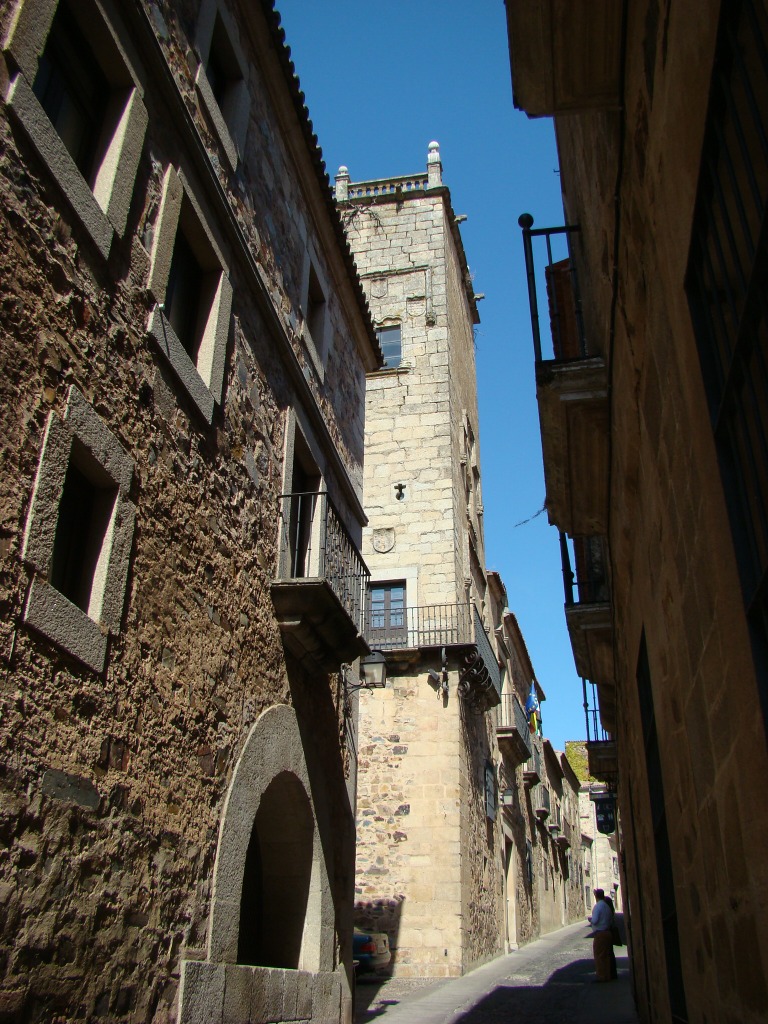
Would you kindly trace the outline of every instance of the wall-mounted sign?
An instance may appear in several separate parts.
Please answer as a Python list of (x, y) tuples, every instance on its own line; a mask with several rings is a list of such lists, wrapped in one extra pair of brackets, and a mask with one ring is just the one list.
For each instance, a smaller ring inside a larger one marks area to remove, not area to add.
[(601, 795), (593, 798), (595, 806), (597, 829), (601, 834), (609, 835), (616, 831), (615, 800), (612, 794)]
[(496, 780), (495, 771), (493, 766), (490, 762), (485, 765), (485, 785), (486, 815), (491, 821), (495, 821), (497, 811)]

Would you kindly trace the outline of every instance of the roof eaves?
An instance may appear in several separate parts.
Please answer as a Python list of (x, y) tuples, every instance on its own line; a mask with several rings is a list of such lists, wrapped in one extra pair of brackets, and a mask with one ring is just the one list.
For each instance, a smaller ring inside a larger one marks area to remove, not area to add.
[(285, 31), (281, 25), (281, 16), (275, 6), (275, 0), (260, 0), (274, 46), (310, 157), (315, 170), (326, 209), (363, 318), (371, 346), (381, 365), (385, 362), (374, 330), (372, 316), (334, 198), (331, 184), (317, 136), (314, 130), (295, 66), (291, 59), (290, 48), (287, 44)]

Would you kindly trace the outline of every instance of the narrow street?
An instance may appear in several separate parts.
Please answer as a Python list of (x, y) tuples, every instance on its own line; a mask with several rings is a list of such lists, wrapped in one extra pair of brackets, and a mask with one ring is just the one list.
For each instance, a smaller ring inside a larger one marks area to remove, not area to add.
[(426, 980), (394, 979), (381, 983), (363, 980), (358, 983), (356, 1024), (378, 1021), (382, 1024), (547, 1024), (637, 1024), (629, 972), (626, 946), (616, 948), (619, 979), (609, 984), (595, 984), (588, 925), (579, 923), (562, 929), (481, 967), (462, 978), (430, 983)]

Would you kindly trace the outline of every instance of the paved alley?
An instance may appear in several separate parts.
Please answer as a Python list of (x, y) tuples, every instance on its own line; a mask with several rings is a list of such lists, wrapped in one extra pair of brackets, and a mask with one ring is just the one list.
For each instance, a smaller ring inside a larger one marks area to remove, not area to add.
[(609, 984), (595, 984), (588, 925), (579, 923), (560, 930), (479, 968), (462, 978), (434, 982), (392, 979), (382, 984), (362, 981), (357, 986), (357, 1024), (378, 1020), (381, 1024), (508, 1024), (513, 1021), (517, 1024), (637, 1024), (629, 976), (626, 946), (616, 948), (619, 980)]

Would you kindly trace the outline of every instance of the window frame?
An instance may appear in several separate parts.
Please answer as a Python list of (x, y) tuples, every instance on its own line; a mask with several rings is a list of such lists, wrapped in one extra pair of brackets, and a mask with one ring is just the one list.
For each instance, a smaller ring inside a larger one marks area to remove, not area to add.
[[(223, 4), (216, 0), (202, 0), (198, 18), (194, 46), (199, 62), (194, 84), (233, 172), (244, 153), (250, 110), (250, 91), (248, 81), (248, 64), (240, 44), (237, 25)], [(207, 69), (216, 39), (217, 27), (225, 36), (225, 48), (229, 51), (224, 57), (229, 83), (223, 104), (217, 98)]]
[[(329, 300), (331, 292), (328, 280), (321, 268), (314, 245), (309, 241), (305, 250), (302, 274), (301, 299), (301, 310), (304, 322), (303, 327), (303, 338), (314, 368), (321, 383), (324, 381), (325, 367), (330, 351), (331, 331)], [(321, 304), (313, 299), (313, 291), (315, 287), (323, 294)]]
[[(155, 302), (147, 324), (147, 333), (206, 422), (211, 425), (215, 406), (221, 404), (231, 315), (233, 293), (227, 265), (210, 229), (206, 218), (184, 173), (169, 165), (164, 179), (162, 199), (156, 222), (151, 254), (151, 265), (148, 288)], [(179, 339), (166, 313), (165, 306), (177, 235), (180, 229), (190, 243), (187, 231), (191, 228), (199, 246), (206, 250), (204, 261), (211, 265), (200, 267), (208, 278), (210, 301), (207, 311), (203, 312), (202, 297), (197, 319), (204, 320), (202, 335), (193, 360), (188, 352), (183, 340)]]
[(89, 44), (89, 53), (113, 87), (102, 126), (102, 153), (92, 184), (84, 177), (34, 91), (34, 83), (60, 0), (25, 0), (19, 6), (2, 49), (13, 72), (6, 98), (8, 109), (45, 165), (82, 225), (105, 260), (109, 255), (115, 234), (123, 238), (148, 122), (139, 66), (124, 41), (127, 37), (121, 22), (111, 9), (108, 17), (101, 3), (90, 1), (69, 8)]
[[(408, 627), (407, 613), (408, 605), (408, 592), (406, 579), (381, 581), (372, 579), (369, 583), (367, 600), (368, 604), (368, 622), (367, 637), (373, 643), (397, 640), (407, 641)], [(381, 592), (385, 594), (385, 599), (383, 611), (385, 622), (384, 626), (376, 628), (373, 624), (373, 592)], [(395, 589), (400, 589), (402, 593), (402, 608), (396, 611), (402, 618), (402, 625), (392, 625), (391, 621), (392, 611), (390, 592)]]
[[(380, 370), (392, 370), (399, 369), (403, 362), (402, 327), (402, 322), (397, 322), (381, 323), (375, 327), (375, 334), (385, 360)], [(398, 330), (399, 345), (398, 350), (397, 362), (388, 363), (381, 335), (385, 332), (389, 332)]]
[[(71, 386), (63, 420), (52, 411), (49, 416), (35, 480), (23, 540), (21, 558), (34, 572), (22, 618), (28, 625), (98, 673), (104, 670), (109, 635), (120, 633), (137, 508), (129, 498), (135, 466), (123, 447), (76, 387)], [(91, 463), (86, 474), (97, 488), (107, 483), (114, 489), (114, 502), (96, 564), (87, 611), (70, 600), (51, 583), (51, 578), (63, 489), (72, 461), (82, 472), (85, 461)]]

